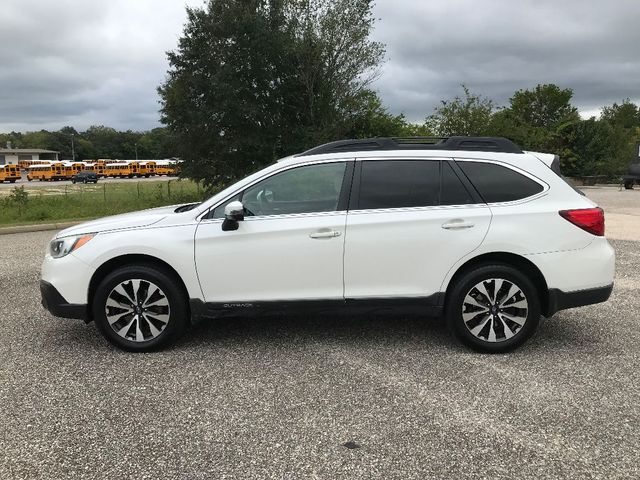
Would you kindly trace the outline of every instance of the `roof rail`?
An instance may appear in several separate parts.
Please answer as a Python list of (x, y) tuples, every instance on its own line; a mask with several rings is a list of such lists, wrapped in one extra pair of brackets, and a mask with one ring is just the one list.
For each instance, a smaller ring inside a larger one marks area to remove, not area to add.
[(456, 150), (513, 153), (524, 153), (519, 146), (510, 140), (502, 137), (486, 137), (454, 136), (452, 137), (396, 137), (342, 140), (328, 143), (318, 146), (297, 155), (302, 156), (345, 152), (368, 151), (401, 150)]

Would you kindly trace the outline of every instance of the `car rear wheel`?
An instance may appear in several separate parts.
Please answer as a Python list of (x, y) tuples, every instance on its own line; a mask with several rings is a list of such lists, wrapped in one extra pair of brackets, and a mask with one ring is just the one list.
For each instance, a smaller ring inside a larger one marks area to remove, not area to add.
[(120, 348), (130, 351), (150, 351), (166, 346), (181, 336), (187, 328), (189, 311), (186, 297), (173, 275), (163, 269), (146, 265), (122, 267), (109, 274), (99, 285), (94, 296), (93, 305), (94, 319), (98, 328), (106, 339)]
[(508, 265), (495, 264), (478, 266), (462, 275), (453, 287), (447, 306), (447, 320), (450, 329), (464, 344), (476, 350), (491, 353), (498, 353), (512, 350), (526, 341), (537, 329), (540, 318), (540, 302), (537, 290), (529, 278), (516, 269)]

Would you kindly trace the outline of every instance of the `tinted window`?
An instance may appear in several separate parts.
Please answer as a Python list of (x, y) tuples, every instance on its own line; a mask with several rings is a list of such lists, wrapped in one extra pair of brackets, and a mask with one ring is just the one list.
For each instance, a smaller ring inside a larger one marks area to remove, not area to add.
[(506, 167), (489, 163), (471, 162), (461, 161), (457, 163), (476, 188), (484, 200), (488, 203), (512, 201), (522, 199), (534, 195), (542, 191), (543, 187), (536, 182)]
[(267, 215), (290, 214), (335, 211), (338, 205), (346, 164), (342, 162), (305, 166), (291, 169), (272, 176), (256, 184), (244, 191), (241, 199), (247, 215)]
[(476, 203), (473, 198), (466, 189), (448, 162), (442, 161), (442, 168), (441, 192), (440, 205), (466, 205)]
[(440, 176), (439, 167), (439, 161), (414, 161), (395, 160), (391, 161), (363, 161), (362, 165), (358, 209), (394, 208), (438, 205)]

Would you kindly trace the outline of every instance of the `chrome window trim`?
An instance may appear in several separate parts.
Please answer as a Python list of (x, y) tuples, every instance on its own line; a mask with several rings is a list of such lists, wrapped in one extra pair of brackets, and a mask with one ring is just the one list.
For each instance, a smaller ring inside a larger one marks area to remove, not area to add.
[[(326, 216), (331, 216), (346, 215), (348, 211), (344, 210), (339, 211), (321, 212), (312, 212), (296, 214), (265, 215), (255, 216), (246, 216), (242, 222), (250, 222), (260, 220), (277, 220), (291, 218), (302, 218)], [(207, 219), (206, 221), (214, 223), (221, 223), (225, 220), (222, 218), (216, 218), (214, 219)]]
[(420, 206), (416, 207), (378, 208), (380, 209), (360, 209), (348, 211), (348, 215), (357, 214), (384, 213), (411, 212), (436, 211), (445, 210), (455, 210), (473, 208), (487, 208), (490, 204), (483, 203), (479, 204), (453, 205)]

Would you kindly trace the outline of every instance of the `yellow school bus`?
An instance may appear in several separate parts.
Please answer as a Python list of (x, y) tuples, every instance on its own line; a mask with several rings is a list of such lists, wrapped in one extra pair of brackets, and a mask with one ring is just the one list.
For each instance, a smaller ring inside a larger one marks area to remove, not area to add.
[(22, 170), (27, 171), (30, 166), (37, 165), (46, 165), (51, 163), (50, 161), (44, 160), (20, 160), (18, 163), (19, 168)]
[(108, 163), (114, 163), (110, 160), (100, 159), (94, 161), (90, 161), (93, 165), (94, 170), (98, 177), (101, 178), (105, 177), (105, 165)]
[(28, 181), (36, 180), (45, 181), (60, 180), (65, 178), (64, 166), (62, 162), (52, 162), (54, 163), (29, 166), (27, 177)]
[(21, 179), (21, 175), (20, 170), (18, 165), (14, 164), (9, 164), (5, 165), (0, 165), (0, 183), (7, 181), (14, 184), (17, 180)]
[(110, 178), (131, 178), (133, 175), (131, 171), (131, 166), (127, 163), (122, 163), (109, 163), (105, 164), (104, 169), (104, 176)]
[(68, 180), (72, 179), (75, 174), (83, 170), (85, 166), (83, 162), (64, 162), (63, 165), (63, 175), (64, 179)]
[(98, 178), (103, 177), (104, 177), (104, 164), (88, 162), (86, 161), (82, 163), (84, 164), (83, 170), (86, 171), (90, 171), (95, 173)]
[(154, 161), (143, 161), (145, 162), (140, 162), (142, 174), (146, 177), (155, 176), (156, 174), (156, 162)]
[(128, 161), (131, 169), (131, 176), (142, 177), (148, 177), (156, 175), (156, 161), (146, 161)]
[(138, 177), (142, 176), (141, 171), (141, 167), (140, 162), (136, 161), (127, 161), (128, 166), (129, 164), (130, 172), (130, 176), (133, 177)]
[(155, 163), (155, 173), (160, 176), (164, 175), (169, 176), (174, 176), (178, 174), (178, 170), (177, 163), (173, 161), (169, 160), (156, 160)]

